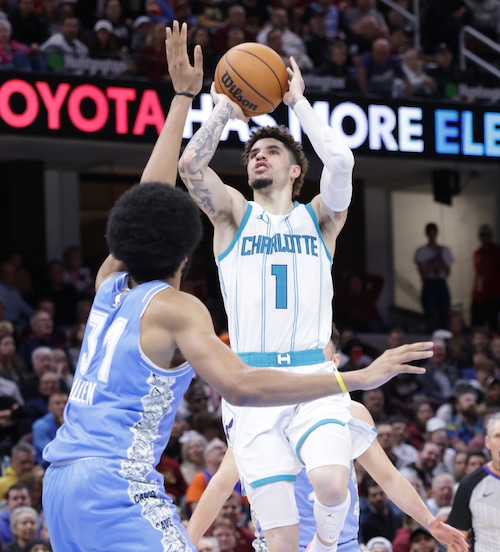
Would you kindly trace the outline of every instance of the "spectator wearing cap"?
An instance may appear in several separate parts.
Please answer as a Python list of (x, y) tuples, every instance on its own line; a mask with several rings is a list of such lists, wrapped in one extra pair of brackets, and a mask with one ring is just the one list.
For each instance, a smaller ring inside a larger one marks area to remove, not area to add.
[(410, 535), (410, 548), (409, 552), (438, 552), (439, 548), (438, 543), (428, 530), (423, 527), (419, 526), (412, 531)]
[(113, 26), (109, 20), (101, 19), (96, 22), (93, 28), (93, 33), (89, 38), (87, 44), (89, 48), (89, 54), (91, 58), (102, 59), (120, 59), (120, 51), (117, 42), (116, 37), (113, 33)]
[(437, 45), (434, 52), (434, 59), (436, 66), (429, 68), (428, 73), (434, 80), (436, 84), (435, 96), (443, 99), (457, 101), (461, 99), (458, 87), (460, 83), (470, 81), (465, 76), (458, 68), (455, 63), (455, 57), (451, 49), (446, 42), (442, 42)]
[(331, 41), (337, 38), (341, 38), (344, 34), (340, 32), (340, 16), (339, 9), (332, 0), (317, 0), (310, 3), (305, 10), (302, 17), (303, 22), (307, 25), (311, 12), (318, 11), (324, 13), (325, 20), (324, 29), (325, 36)]
[(451, 447), (446, 429), (446, 422), (442, 419), (438, 417), (434, 417), (426, 422), (426, 436), (428, 441), (435, 444), (439, 447), (441, 452), (440, 457), (440, 461), (434, 471), (435, 475), (443, 473), (453, 473), (453, 464), (456, 453), (455, 449)]
[(313, 71), (315, 74), (318, 69), (326, 64), (330, 61), (330, 53), (333, 42), (333, 39), (327, 37), (325, 32), (326, 22), (326, 13), (319, 8), (310, 10), (308, 19), (307, 20), (308, 32), (303, 35), (303, 40), (306, 47), (307, 54), (312, 61), (314, 67)]
[(493, 243), (493, 232), (491, 227), (487, 224), (482, 224), (478, 230), (478, 236), (480, 244), (473, 254), (473, 262), (474, 274), (471, 301), (471, 326), (488, 326), (491, 332), (495, 332), (499, 331), (500, 300), (500, 245)]
[(383, 536), (378, 536), (371, 539), (366, 543), (365, 548), (366, 552), (392, 552), (393, 550), (391, 542)]
[(131, 43), (130, 50), (131, 54), (138, 54), (142, 47), (144, 47), (146, 43), (146, 38), (148, 34), (152, 22), (150, 17), (142, 15), (136, 18), (133, 25), (133, 29), (131, 39)]

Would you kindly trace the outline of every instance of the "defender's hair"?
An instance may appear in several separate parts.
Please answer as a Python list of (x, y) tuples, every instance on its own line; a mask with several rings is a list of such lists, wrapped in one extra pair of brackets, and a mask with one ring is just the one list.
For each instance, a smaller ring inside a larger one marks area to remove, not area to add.
[(147, 183), (132, 187), (120, 197), (111, 210), (107, 225), (106, 238), (110, 252), (119, 260), (123, 262), (127, 270), (135, 281), (139, 283), (158, 279), (164, 280), (173, 276), (185, 258), (192, 254), (202, 236), (202, 227), (198, 207), (186, 192), (166, 184), (158, 183)]

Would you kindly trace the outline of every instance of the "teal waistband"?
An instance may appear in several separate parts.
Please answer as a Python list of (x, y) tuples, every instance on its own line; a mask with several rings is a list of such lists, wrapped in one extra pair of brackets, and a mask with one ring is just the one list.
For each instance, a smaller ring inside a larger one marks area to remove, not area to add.
[(280, 353), (273, 352), (257, 353), (238, 353), (241, 359), (248, 365), (256, 367), (278, 367), (301, 366), (325, 363), (326, 360), (322, 349), (311, 349), (313, 350), (295, 351)]

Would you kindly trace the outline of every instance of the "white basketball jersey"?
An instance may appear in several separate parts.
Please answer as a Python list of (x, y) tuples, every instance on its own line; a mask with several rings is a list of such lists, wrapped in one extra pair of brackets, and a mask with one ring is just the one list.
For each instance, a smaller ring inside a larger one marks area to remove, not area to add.
[(332, 259), (324, 243), (316, 216), (311, 206), (297, 203), (292, 211), (284, 215), (271, 215), (255, 202), (249, 202), (247, 210), (235, 237), (229, 246), (217, 259), (220, 283), (228, 320), (231, 348), (239, 353), (258, 352), (282, 352), (321, 349), (327, 344), (331, 334), (333, 287), (331, 271)]

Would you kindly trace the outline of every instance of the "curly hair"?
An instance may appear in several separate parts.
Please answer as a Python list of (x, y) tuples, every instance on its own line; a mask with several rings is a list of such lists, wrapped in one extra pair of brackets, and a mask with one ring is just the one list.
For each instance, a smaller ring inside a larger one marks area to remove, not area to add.
[(119, 198), (111, 210), (108, 219), (106, 235), (109, 251), (123, 263), (134, 280), (139, 283), (158, 279), (164, 280), (173, 276), (184, 259), (192, 254), (201, 238), (202, 228), (199, 209), (187, 193), (170, 185), (159, 183), (147, 183), (132, 187)]
[(243, 156), (244, 164), (248, 163), (250, 152), (254, 145), (257, 141), (266, 138), (272, 138), (277, 140), (284, 144), (284, 145), (291, 155), (295, 163), (299, 165), (301, 169), (301, 173), (294, 181), (292, 192), (292, 198), (298, 197), (304, 182), (304, 178), (308, 168), (308, 162), (303, 150), (302, 145), (294, 139), (285, 126), (281, 125), (279, 126), (269, 126), (261, 127), (253, 131), (245, 145)]

